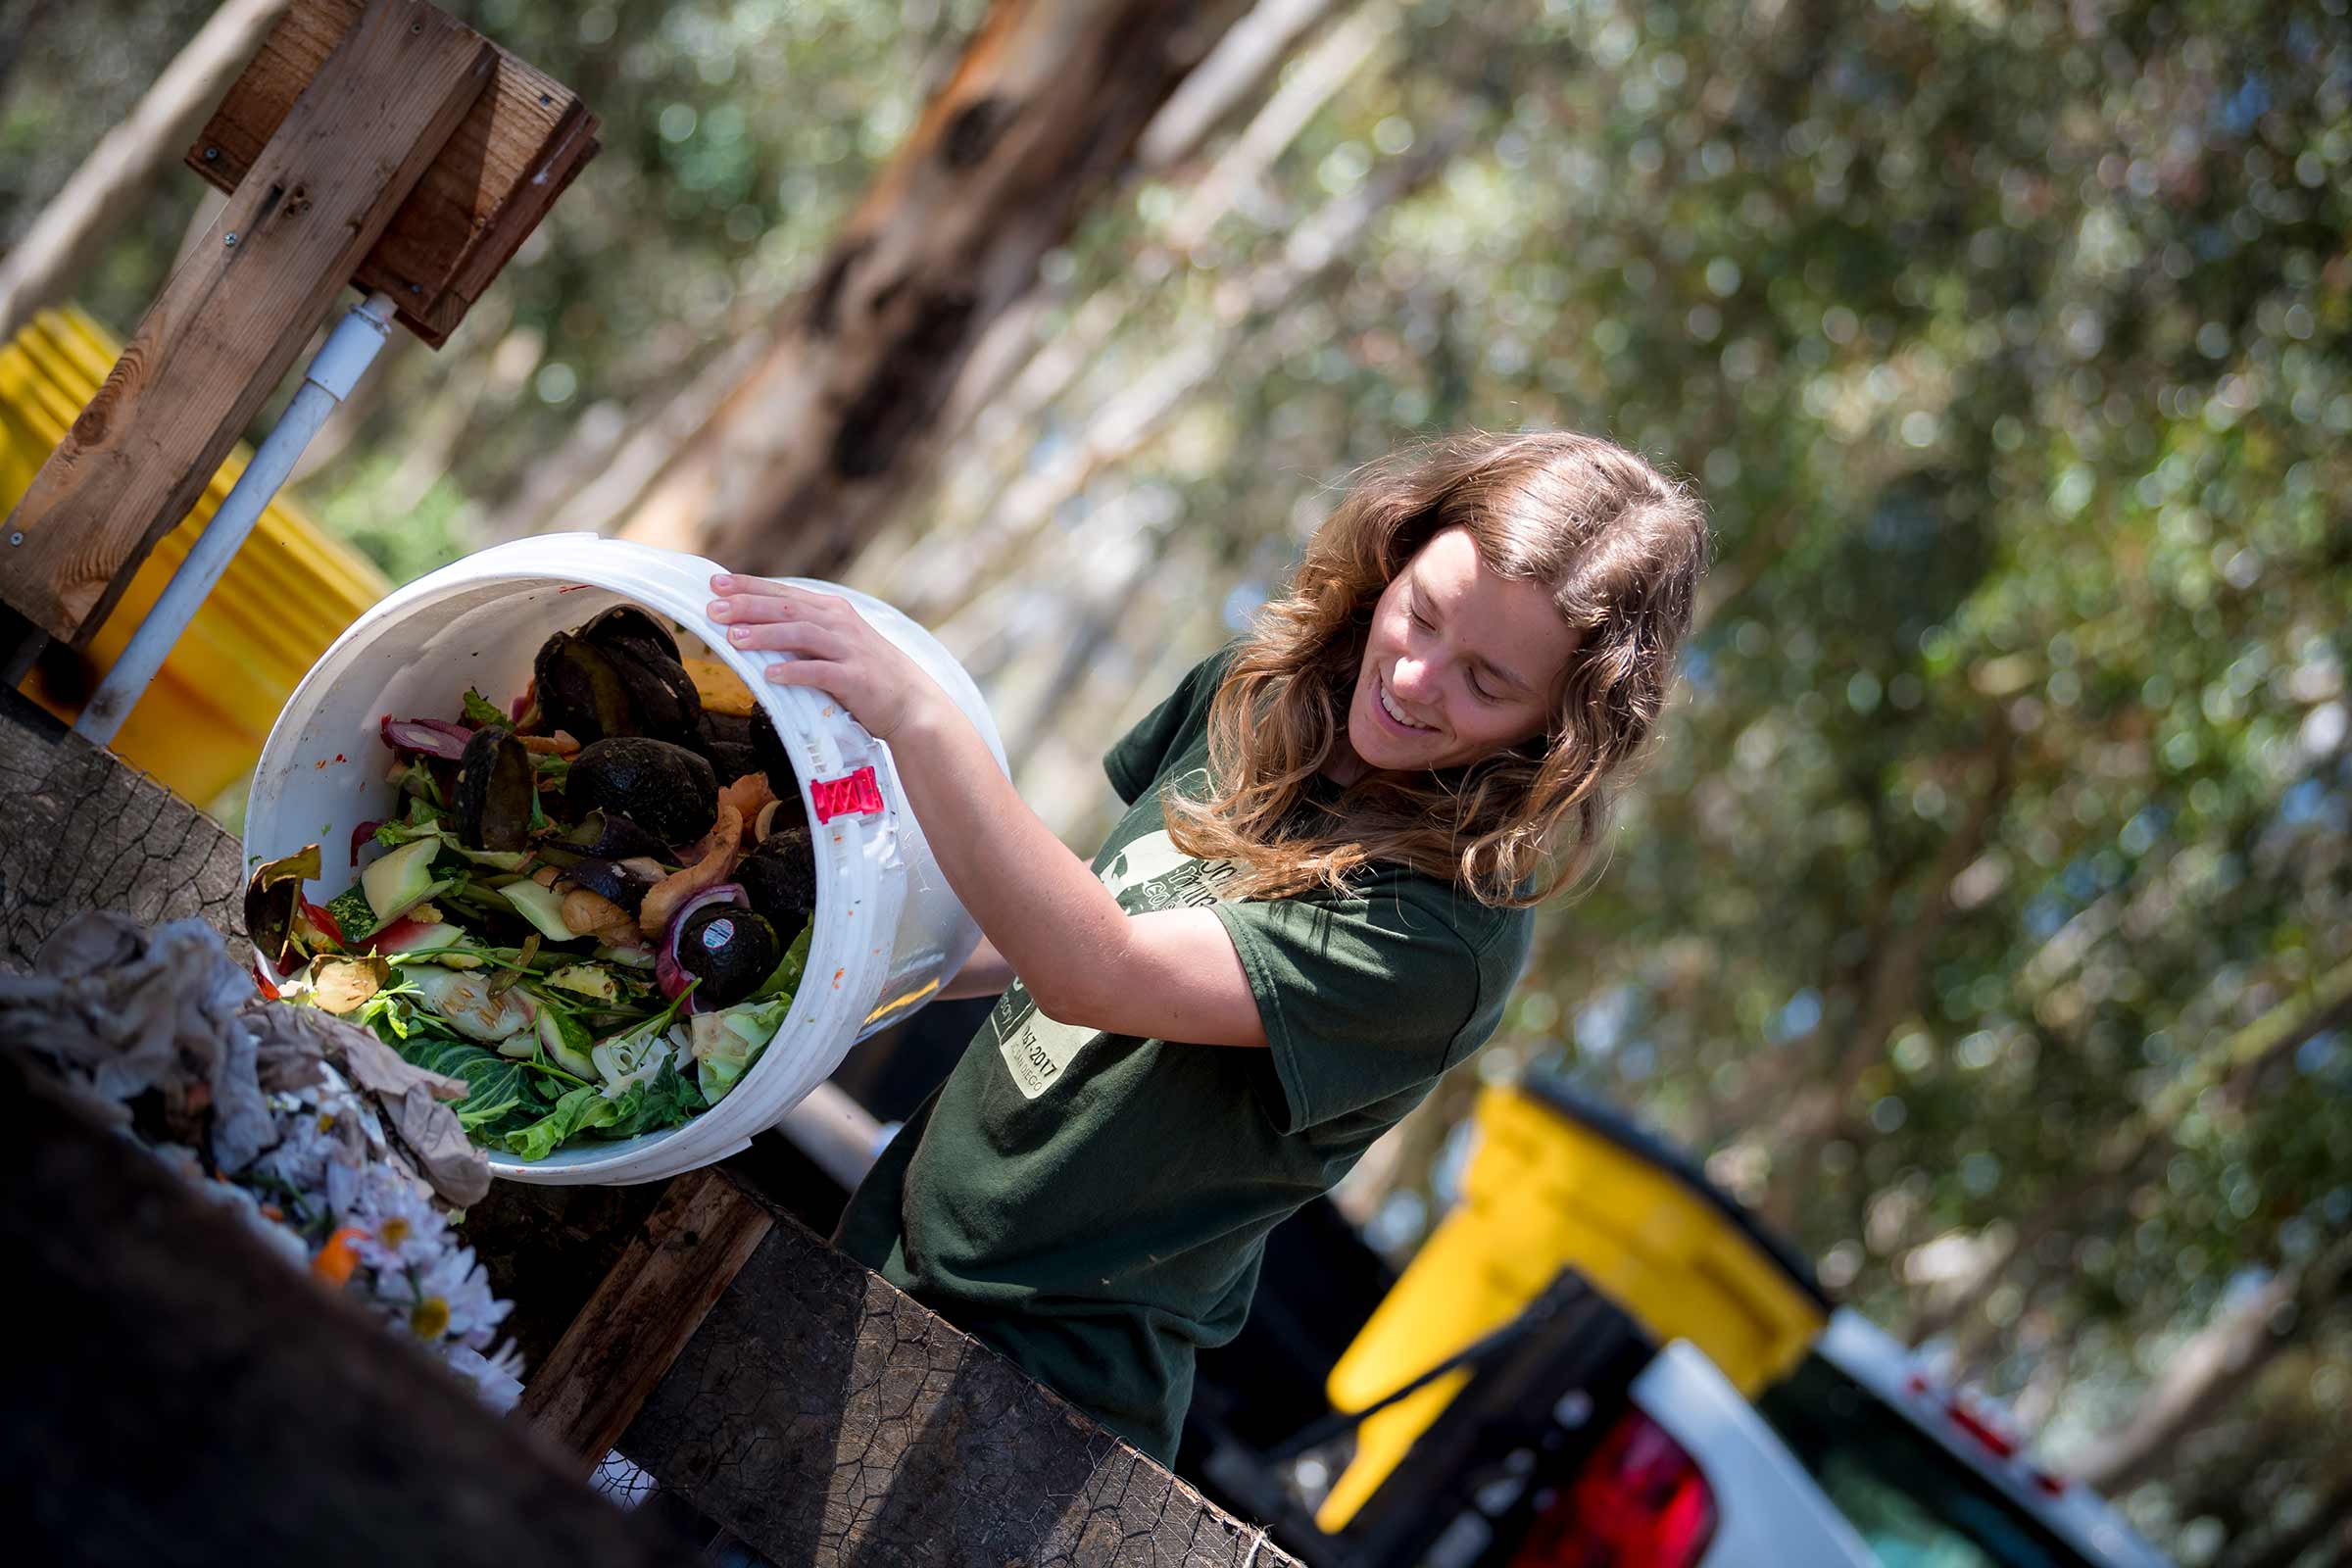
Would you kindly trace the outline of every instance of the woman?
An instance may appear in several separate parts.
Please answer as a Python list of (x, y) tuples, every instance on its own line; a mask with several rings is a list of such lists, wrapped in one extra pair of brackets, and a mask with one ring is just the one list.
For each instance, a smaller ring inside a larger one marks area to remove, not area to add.
[(1455, 437), (1373, 466), (1312, 539), (1292, 584), (1249, 636), (1202, 662), (1104, 759), (1127, 812), (1089, 866), (1022, 804), (954, 701), (838, 598), (749, 578), (715, 577), (711, 613), (738, 646), (793, 654), (770, 677), (825, 689), (891, 748), (906, 792), (947, 877), (987, 939), (944, 996), (1004, 996), (947, 1082), (899, 1133), (851, 1201), (838, 1238), (843, 1247), (1164, 1463), (1174, 1454), (1198, 1348), (1225, 1343), (1245, 1320), (1268, 1230), (1342, 1178), (1368, 1146), (1491, 1034), (1527, 954), (1531, 908), (1573, 881), (1600, 844), (1609, 805), (1658, 715), (1708, 550), (1701, 507), (1688, 492), (1622, 448), (1571, 433)]

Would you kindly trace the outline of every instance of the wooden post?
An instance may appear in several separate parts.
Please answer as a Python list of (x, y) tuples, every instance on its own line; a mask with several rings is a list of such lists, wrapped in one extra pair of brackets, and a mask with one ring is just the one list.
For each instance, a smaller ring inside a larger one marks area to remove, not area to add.
[(584, 1475), (612, 1447), (771, 1226), (770, 1212), (717, 1170), (706, 1168), (676, 1177), (622, 1257), (572, 1322), (544, 1365), (530, 1375), (519, 1409), (526, 1420), (580, 1461)]
[(376, 0), (290, 110), (194, 259), (171, 278), (101, 390), (42, 468), (0, 535), (0, 596), (59, 639), (82, 640), (102, 621), (154, 543), (180, 519), (489, 78), (496, 53), (483, 37), (419, 0)]
[[(395, 299), (401, 321), (432, 348), (439, 347), (598, 148), (598, 120), (574, 91), (517, 56), (499, 50), (488, 86), (472, 104), (351, 278), (362, 291), (381, 290)], [(224, 192), (238, 188), (303, 89), (362, 18), (365, 0), (295, 0), (187, 153), (187, 166)]]

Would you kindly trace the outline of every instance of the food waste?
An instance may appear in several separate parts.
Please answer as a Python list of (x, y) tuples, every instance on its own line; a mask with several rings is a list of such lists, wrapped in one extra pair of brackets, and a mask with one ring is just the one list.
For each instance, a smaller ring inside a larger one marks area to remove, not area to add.
[(385, 819), (360, 824), (348, 848), (355, 884), (319, 905), (304, 889), (323, 876), (320, 845), (256, 867), (246, 890), (244, 917), (272, 993), (365, 1024), (414, 1065), (464, 1082), (468, 1092), (453, 1108), (474, 1143), (530, 1161), (586, 1139), (618, 1140), (676, 1127), (721, 1101), (749, 1071), (787, 1015), (807, 958), (816, 875), (803, 793), (776, 730), (739, 679), (717, 661), (683, 658), (673, 634), (645, 611), (622, 605), (546, 639), (525, 691), (507, 708), (468, 688), (454, 717), (383, 717), (396, 804)]

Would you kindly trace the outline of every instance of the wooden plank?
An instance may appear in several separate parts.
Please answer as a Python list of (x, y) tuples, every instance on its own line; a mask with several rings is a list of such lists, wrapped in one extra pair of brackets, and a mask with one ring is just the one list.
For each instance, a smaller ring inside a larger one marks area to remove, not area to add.
[(573, 1321), (545, 1363), (529, 1376), (520, 1409), (527, 1421), (579, 1460), (584, 1474), (612, 1448), (772, 1224), (770, 1212), (716, 1170), (705, 1168), (676, 1177), (618, 1263)]
[(0, 1109), (11, 1131), (0, 1163), (0, 1240), (17, 1280), (18, 1320), (38, 1351), (13, 1357), (0, 1428), (0, 1508), (7, 1509), (10, 1561), (172, 1567), (202, 1564), (477, 1565), (481, 1568), (686, 1568), (692, 1550), (596, 1497), (553, 1448), (484, 1407), (467, 1387), (352, 1304), (328, 1294), (160, 1162), (130, 1155), (117, 1134), (46, 1090), (18, 1052), (0, 1053)]
[[(501, 49), (488, 87), (467, 113), (356, 271), (352, 282), (364, 291), (381, 289), (398, 301), (402, 321), (433, 347), (439, 347), (596, 150), (598, 120), (573, 91), (528, 63)], [(187, 165), (223, 191), (235, 190), (303, 87), (360, 17), (364, 0), (296, 0), (187, 153)]]
[(1078, 1563), (1164, 1568), (1271, 1568), (1294, 1561), (1238, 1520), (1017, 1369), (787, 1216), (779, 1218), (616, 1446), (621, 1452), (773, 1563), (932, 1565)]
[(102, 621), (156, 540), (176, 524), (305, 344), (322, 315), (488, 78), (495, 53), (483, 38), (419, 0), (378, 0), (304, 91), (195, 256), (172, 275), (101, 389), (43, 466), (0, 536), (0, 597), (62, 640), (83, 640)]

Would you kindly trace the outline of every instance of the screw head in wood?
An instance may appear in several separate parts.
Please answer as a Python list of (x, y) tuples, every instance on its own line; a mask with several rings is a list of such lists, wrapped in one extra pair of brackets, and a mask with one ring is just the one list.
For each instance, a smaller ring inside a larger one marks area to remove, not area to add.
[(233, 247), (237, 242), (239, 236), (233, 231), (229, 231), (224, 236), (223, 242), (225, 246), (229, 246)]
[(209, 162), (217, 162), (220, 157), (220, 149), (216, 146), (209, 146), (204, 149), (203, 158)]
[(8, 537), (9, 544), (13, 547), (22, 545), (25, 535), (21, 531), (12, 531)]

